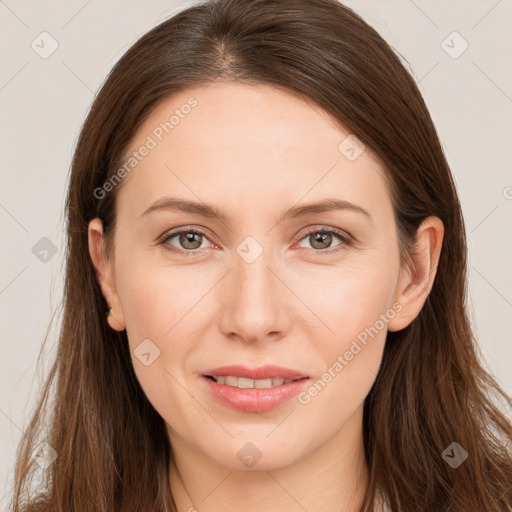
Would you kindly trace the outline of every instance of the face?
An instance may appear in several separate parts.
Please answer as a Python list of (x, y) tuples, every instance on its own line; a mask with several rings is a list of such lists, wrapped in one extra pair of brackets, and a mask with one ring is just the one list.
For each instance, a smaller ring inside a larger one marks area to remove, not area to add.
[[(126, 155), (138, 152), (137, 163), (124, 178), (117, 199), (117, 223), (114, 252), (106, 267), (102, 288), (114, 311), (109, 321), (114, 329), (126, 328), (135, 372), (147, 397), (166, 422), (173, 447), (187, 447), (228, 468), (243, 468), (243, 454), (262, 456), (257, 468), (277, 468), (294, 462), (360, 423), (363, 403), (378, 373), (387, 332), (400, 315), (396, 299), (400, 271), (395, 219), (383, 169), (368, 148), (363, 149), (351, 135), (318, 107), (288, 92), (267, 86), (216, 83), (182, 92), (159, 105), (137, 132)], [(205, 375), (221, 377), (216, 383)], [(182, 203), (166, 204), (169, 198)], [(314, 203), (325, 207), (306, 208)], [(238, 366), (224, 371), (219, 367)]]

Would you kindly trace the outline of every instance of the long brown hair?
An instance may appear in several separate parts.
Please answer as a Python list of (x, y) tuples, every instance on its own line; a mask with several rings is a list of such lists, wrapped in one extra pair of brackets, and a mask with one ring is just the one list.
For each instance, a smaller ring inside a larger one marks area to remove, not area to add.
[[(511, 408), (512, 401), (483, 367), (466, 310), (467, 275), (465, 230), (460, 205), (450, 170), (430, 116), (416, 84), (389, 45), (352, 10), (333, 0), (211, 0), (190, 7), (155, 27), (136, 42), (115, 65), (95, 99), (81, 131), (73, 159), (66, 205), (68, 242), (62, 325), (56, 356), (35, 411), (18, 448), (13, 499), (13, 511), (92, 512), (176, 510), (169, 488), (168, 468), (172, 455), (164, 421), (147, 399), (138, 382), (132, 366), (126, 333), (109, 329), (104, 315), (107, 308), (88, 251), (87, 223), (97, 216), (103, 221), (108, 247), (112, 248), (118, 187), (107, 194), (95, 194), (118, 170), (123, 154), (138, 128), (160, 101), (188, 88), (221, 80), (270, 85), (299, 93), (324, 109), (375, 152), (383, 163), (391, 189), (402, 261), (409, 262), (417, 227), (426, 216), (439, 216), (446, 230), (436, 277), (424, 308), (406, 329), (388, 333), (380, 371), (364, 405), (365, 455), (370, 474), (369, 487), (361, 511), (373, 510), (377, 493), (382, 493), (392, 511), (461, 512), (512, 512), (512, 462), (508, 444), (512, 438), (512, 426), (497, 401)], [(442, 454), (455, 442), (467, 452), (469, 458), (454, 470)], [(36, 447), (43, 450), (43, 459), (58, 457), (43, 471), (33, 455)]]

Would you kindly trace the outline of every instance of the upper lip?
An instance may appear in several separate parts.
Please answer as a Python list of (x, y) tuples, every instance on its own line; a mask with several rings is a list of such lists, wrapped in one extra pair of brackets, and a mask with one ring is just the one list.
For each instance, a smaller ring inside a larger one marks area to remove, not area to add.
[(296, 370), (273, 365), (266, 365), (255, 368), (251, 368), (238, 365), (230, 365), (208, 370), (202, 374), (210, 377), (229, 376), (243, 377), (257, 380), (280, 377), (285, 379), (296, 380), (307, 377), (307, 375)]

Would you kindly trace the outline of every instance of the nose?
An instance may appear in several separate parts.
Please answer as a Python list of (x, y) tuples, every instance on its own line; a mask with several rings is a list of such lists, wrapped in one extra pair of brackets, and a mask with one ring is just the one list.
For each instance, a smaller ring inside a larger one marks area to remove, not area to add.
[(282, 282), (283, 278), (270, 258), (264, 251), (255, 261), (249, 262), (237, 254), (234, 258), (234, 267), (226, 277), (224, 286), (221, 292), (223, 296), (221, 301), (222, 307), (220, 327), (223, 333), (228, 337), (252, 343), (266, 341), (278, 341), (285, 336), (290, 324), (289, 319), (289, 310), (286, 303), (288, 298), (286, 292), (290, 293)]

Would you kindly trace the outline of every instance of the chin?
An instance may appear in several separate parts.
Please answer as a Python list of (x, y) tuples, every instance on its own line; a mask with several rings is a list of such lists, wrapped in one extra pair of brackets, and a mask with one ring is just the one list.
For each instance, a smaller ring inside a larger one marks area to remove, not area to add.
[(266, 429), (264, 433), (256, 437), (246, 436), (236, 439), (231, 439), (224, 445), (219, 443), (218, 447), (219, 451), (212, 453), (209, 448), (204, 454), (217, 462), (216, 463), (234, 471), (246, 470), (253, 471), (267, 471), (274, 470), (285, 467), (293, 463), (301, 456), (297, 449), (297, 443), (289, 438), (290, 445), (283, 443), (281, 438), (277, 438), (273, 441), (265, 438), (269, 431)]

